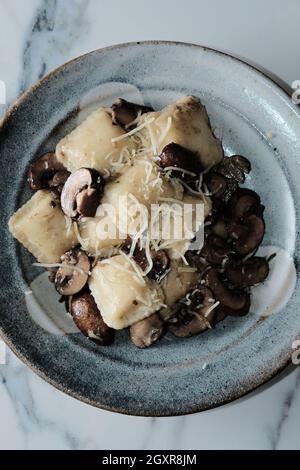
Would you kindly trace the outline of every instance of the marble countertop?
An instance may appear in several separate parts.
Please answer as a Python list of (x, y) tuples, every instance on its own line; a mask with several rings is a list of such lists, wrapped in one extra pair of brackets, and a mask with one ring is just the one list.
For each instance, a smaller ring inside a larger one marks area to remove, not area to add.
[[(206, 44), (247, 58), (270, 70), (289, 84), (300, 77), (298, 56), (300, 3), (296, 0), (286, 0), (283, 7), (281, 0), (254, 0), (247, 2), (212, 0), (208, 2), (200, 0), (188, 0), (181, 2), (154, 0), (147, 2), (143, 0), (67, 0), (0, 0), (0, 79), (6, 83), (7, 104), (11, 103), (17, 96), (40, 77), (62, 63), (85, 52), (112, 44), (134, 40), (155, 39), (167, 39)], [(300, 449), (300, 367), (285, 372), (273, 382), (233, 404), (199, 414), (172, 418), (143, 418), (123, 416), (93, 408), (65, 395), (40, 379), (6, 349), (6, 365), (0, 365), (0, 449), (248, 449)]]

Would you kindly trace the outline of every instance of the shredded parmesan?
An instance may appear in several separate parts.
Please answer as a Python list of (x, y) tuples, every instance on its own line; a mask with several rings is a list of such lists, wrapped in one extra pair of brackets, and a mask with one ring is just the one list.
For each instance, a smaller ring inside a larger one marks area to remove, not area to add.
[(179, 172), (183, 174), (187, 174), (192, 176), (196, 176), (196, 173), (186, 170), (180, 167), (170, 166), (164, 168), (164, 171), (175, 171)]
[(206, 317), (221, 303), (218, 301), (216, 302), (210, 307), (206, 310), (204, 316)]
[(34, 261), (33, 266), (48, 268), (61, 268), (59, 267), (72, 269), (75, 271), (77, 271), (81, 273), (82, 274), (90, 275), (91, 273), (85, 271), (79, 267), (68, 263), (41, 263), (35, 262)]
[(187, 267), (178, 267), (178, 271), (179, 273), (188, 272), (197, 272), (197, 268), (193, 267), (185, 266)]
[[(83, 248), (84, 250), (85, 248), (85, 241), (80, 235), (79, 229), (76, 220), (73, 224), (75, 234), (79, 243)], [(85, 251), (87, 251), (86, 249)]]
[(158, 197), (158, 200), (164, 202), (169, 202), (174, 203), (183, 204), (185, 203), (181, 200), (169, 197)]
[(127, 254), (122, 251), (120, 251), (120, 253), (130, 264), (134, 270), (137, 275), (139, 280), (140, 280), (143, 285), (145, 284), (145, 280), (143, 278), (144, 273), (143, 272), (134, 260), (127, 255)]
[(149, 125), (154, 119), (153, 117), (151, 122), (148, 120), (147, 127), (146, 125), (150, 138), (151, 144), (153, 155), (157, 155), (158, 152), (157, 151), (156, 141), (155, 140), (152, 129)]
[(129, 123), (125, 125), (125, 129), (127, 129), (133, 126), (138, 123), (141, 117), (142, 113), (141, 109), (140, 111), (139, 109), (137, 117), (132, 121)]
[(159, 138), (158, 144), (161, 144), (167, 135), (171, 127), (172, 123), (172, 117), (170, 116), (168, 116), (167, 120), (167, 124), (165, 129), (161, 132), (161, 134)]
[(123, 134), (120, 136), (112, 138), (111, 141), (113, 143), (126, 139), (128, 137), (132, 136), (138, 132), (142, 129), (146, 127), (151, 123), (154, 121), (154, 117), (146, 121), (132, 130), (127, 133)]
[(185, 182), (181, 180), (180, 179), (180, 183), (192, 194), (194, 194), (200, 197), (203, 197), (203, 193), (200, 189), (200, 191), (197, 191), (193, 189)]
[(66, 229), (66, 233), (68, 237), (72, 228), (72, 221), (70, 217), (69, 219), (69, 217), (65, 215), (64, 217), (65, 219)]

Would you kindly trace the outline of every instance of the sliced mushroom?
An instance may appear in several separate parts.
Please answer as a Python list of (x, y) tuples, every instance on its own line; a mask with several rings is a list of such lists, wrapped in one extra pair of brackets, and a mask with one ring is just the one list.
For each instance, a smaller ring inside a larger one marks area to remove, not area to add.
[(48, 152), (32, 163), (29, 168), (28, 175), (28, 180), (30, 187), (34, 190), (45, 189), (50, 187), (54, 187), (53, 179), (58, 171), (67, 171), (63, 165), (58, 161), (54, 152)]
[(212, 233), (206, 238), (205, 243), (201, 251), (200, 255), (206, 260), (208, 264), (217, 265), (221, 265), (224, 259), (227, 257), (231, 250), (231, 246), (222, 238)]
[(251, 164), (249, 160), (245, 157), (240, 155), (232, 155), (230, 158), (230, 159), (234, 164), (237, 167), (245, 174), (249, 174), (251, 170)]
[(201, 285), (197, 285), (186, 294), (186, 296), (178, 304), (179, 307), (176, 313), (169, 320), (168, 327), (172, 334), (178, 337), (190, 337), (200, 333), (211, 327), (211, 322), (215, 313), (212, 308), (214, 303), (214, 299), (211, 290)]
[[(199, 174), (202, 170), (201, 164), (196, 154), (178, 144), (174, 143), (170, 143), (164, 147), (160, 155), (160, 159), (158, 163), (162, 168), (166, 169), (171, 168), (171, 175), (182, 179), (187, 181), (195, 179)], [(178, 167), (178, 170), (173, 169)]]
[(229, 203), (228, 202), (238, 187), (238, 183), (235, 179), (231, 178), (229, 178), (225, 181), (227, 182), (227, 186), (222, 198), (225, 203)]
[(227, 187), (227, 185), (226, 178), (222, 175), (214, 172), (210, 172), (205, 179), (205, 183), (206, 183), (210, 193), (214, 196), (218, 198), (222, 197)]
[(262, 257), (252, 257), (247, 260), (243, 262), (237, 261), (232, 260), (227, 263), (225, 269), (225, 274), (228, 280), (236, 287), (243, 287), (252, 286), (259, 283), (263, 282), (267, 278), (269, 271), (269, 265), (266, 259)]
[(215, 268), (210, 268), (205, 275), (207, 285), (213, 293), (216, 300), (220, 302), (221, 305), (224, 312), (229, 315), (244, 315), (248, 313), (250, 306), (250, 297), (248, 293), (242, 291), (232, 290), (227, 287), (221, 280), (217, 271)]
[(246, 158), (244, 162), (242, 159), (244, 157), (236, 158), (239, 156), (235, 156), (231, 157), (224, 157), (223, 159), (213, 170), (229, 179), (234, 179), (238, 183), (243, 183), (245, 180), (245, 173), (243, 169), (243, 164), (246, 168)]
[(100, 202), (100, 200), (103, 194), (105, 182), (104, 178), (95, 169), (81, 168), (70, 175), (64, 185), (61, 195), (61, 206), (64, 213), (69, 217), (75, 219), (79, 217), (93, 217)]
[(256, 249), (260, 244), (264, 236), (265, 230), (265, 224), (263, 218), (258, 216), (254, 214), (250, 214), (244, 221), (244, 225), (247, 229), (246, 234), (242, 236), (236, 241), (234, 246), (237, 253), (241, 255), (246, 255), (250, 253)]
[(261, 203), (259, 195), (255, 191), (245, 188), (238, 188), (232, 195), (229, 201), (228, 206), (232, 217), (237, 220), (240, 220), (249, 214), (256, 214), (261, 215), (264, 209)]
[[(164, 276), (166, 274), (170, 264), (170, 259), (165, 250), (157, 250), (151, 249), (150, 254), (153, 264), (152, 269), (148, 272), (148, 277), (157, 281), (160, 282)], [(149, 262), (146, 256), (145, 250), (140, 248), (139, 244), (137, 244), (133, 254), (133, 258), (140, 267), (144, 270), (148, 267)], [(124, 252), (129, 253), (132, 244), (132, 240), (129, 235), (124, 242), (120, 247)]]
[(65, 183), (69, 177), (71, 173), (69, 171), (65, 170), (60, 170), (56, 172), (53, 177), (49, 182), (49, 187), (57, 189), (58, 192), (61, 192)]
[(132, 341), (137, 347), (141, 348), (145, 348), (151, 346), (155, 342), (162, 336), (163, 332), (163, 322), (159, 315), (160, 314), (155, 313), (149, 317), (142, 320), (134, 324), (130, 328), (130, 336)]
[(150, 253), (153, 262), (153, 266), (151, 270), (148, 275), (151, 278), (158, 282), (160, 282), (164, 276), (166, 274), (170, 264), (170, 260), (168, 255), (166, 251), (162, 250), (156, 251), (153, 249), (151, 249)]
[(150, 107), (129, 102), (124, 99), (119, 98), (116, 102), (114, 102), (111, 108), (112, 110), (112, 120), (114, 124), (118, 124), (126, 128), (129, 128), (131, 124), (135, 121), (139, 114), (147, 113), (153, 111), (153, 108)]
[(70, 302), (70, 312), (76, 325), (86, 337), (100, 345), (108, 345), (113, 342), (115, 330), (109, 327), (105, 324), (93, 297), (90, 293), (80, 293), (74, 296), (73, 296)]
[(73, 295), (80, 291), (85, 285), (88, 279), (90, 267), (90, 262), (88, 257), (85, 252), (78, 248), (73, 248), (62, 256), (61, 259), (62, 266), (57, 270), (54, 281), (56, 290), (62, 295), (68, 296)]

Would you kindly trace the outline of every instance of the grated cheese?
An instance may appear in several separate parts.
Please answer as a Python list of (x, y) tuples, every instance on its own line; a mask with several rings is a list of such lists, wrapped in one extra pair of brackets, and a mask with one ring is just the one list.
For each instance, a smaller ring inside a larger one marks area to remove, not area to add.
[(128, 255), (122, 251), (120, 251), (120, 253), (130, 264), (133, 268), (142, 284), (144, 285), (145, 284), (145, 280), (143, 278), (144, 273), (143, 272), (134, 260)]
[(172, 123), (172, 117), (170, 116), (168, 116), (167, 120), (167, 124), (165, 129), (161, 132), (161, 134), (159, 138), (158, 144), (161, 144), (167, 135), (171, 127)]
[(125, 129), (127, 129), (133, 126), (138, 123), (141, 117), (142, 113), (141, 109), (140, 111), (139, 109), (137, 116), (134, 120), (129, 123), (125, 125)]
[(112, 138), (111, 141), (113, 143), (126, 139), (128, 137), (132, 136), (147, 126), (154, 121), (154, 117), (146, 121), (132, 130), (127, 133), (123, 134), (120, 136)]
[(179, 273), (188, 272), (197, 272), (197, 268), (188, 266), (184, 267), (178, 267), (178, 271)]
[(196, 176), (196, 173), (186, 170), (180, 167), (170, 166), (164, 168), (164, 171), (176, 171), (181, 173), (186, 174), (193, 176)]
[(35, 262), (31, 264), (34, 266), (48, 268), (61, 268), (59, 267), (67, 268), (65, 267), (72, 269), (81, 273), (81, 274), (85, 274), (89, 276), (92, 273), (89, 271), (87, 272), (77, 266), (71, 264), (65, 263), (41, 263)]
[(193, 189), (185, 182), (181, 180), (180, 179), (180, 183), (192, 194), (194, 194), (198, 196), (203, 198), (203, 192), (200, 190), (201, 191), (197, 191)]
[[(146, 126), (149, 133), (151, 144), (152, 151), (154, 155), (157, 155), (158, 152), (157, 151), (156, 141), (155, 140), (152, 129), (149, 126), (150, 121), (148, 121), (147, 126)], [(155, 119), (153, 117), (151, 122)]]
[(79, 229), (76, 221), (74, 221), (73, 224), (75, 234), (79, 243), (86, 252), (87, 250), (85, 248), (85, 241), (80, 235)]
[(211, 307), (210, 307), (206, 310), (204, 316), (207, 317), (220, 303), (220, 301), (215, 302)]

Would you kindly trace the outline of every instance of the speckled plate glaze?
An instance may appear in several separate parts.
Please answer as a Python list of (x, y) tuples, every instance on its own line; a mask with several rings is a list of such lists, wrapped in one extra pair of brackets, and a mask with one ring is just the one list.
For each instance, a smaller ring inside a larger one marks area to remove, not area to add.
[(266, 207), (267, 230), (264, 245), (276, 245), (293, 257), (298, 267), (299, 243), (296, 226), (300, 208), (300, 189), (298, 178), (300, 167), (300, 113), (287, 94), (265, 75), (243, 62), (220, 52), (194, 45), (164, 42), (145, 42), (120, 45), (98, 50), (66, 64), (49, 75), (22, 96), (6, 115), (0, 131), (0, 169), (2, 204), (1, 216), (0, 325), (3, 338), (19, 357), (43, 378), (61, 390), (92, 405), (126, 414), (155, 416), (187, 414), (215, 407), (240, 397), (268, 380), (290, 362), (293, 342), (300, 333), (299, 278), (287, 304), (270, 315), (253, 305), (252, 312), (244, 318), (229, 318), (214, 329), (194, 338), (182, 340), (167, 335), (149, 350), (137, 350), (130, 342), (126, 331), (119, 333), (113, 347), (99, 348), (77, 333), (64, 334), (64, 327), (56, 325), (45, 305), (44, 310), (46, 321), (43, 328), (34, 321), (24, 294), (31, 282), (42, 271), (32, 266), (32, 258), (12, 238), (7, 229), (8, 218), (20, 204), (29, 198), (30, 193), (26, 186), (26, 172), (29, 162), (42, 152), (53, 148), (58, 139), (73, 127), (95, 103), (111, 102), (116, 94), (131, 98), (137, 95), (157, 109), (184, 94), (198, 95), (207, 107), (213, 127), (222, 138), (226, 153), (238, 153), (247, 156), (253, 164), (253, 172), (248, 184), (259, 192)]

